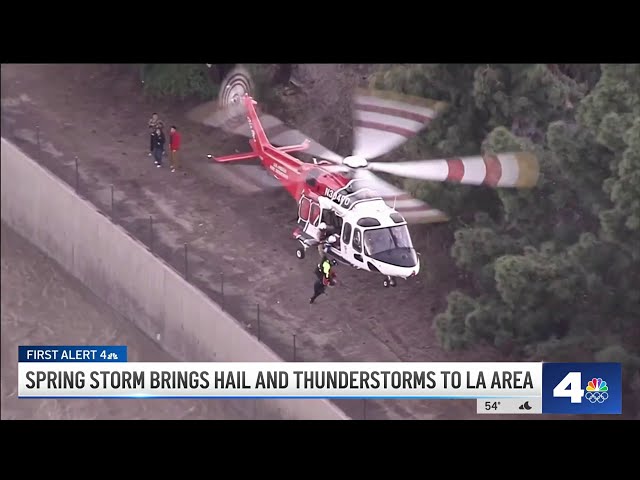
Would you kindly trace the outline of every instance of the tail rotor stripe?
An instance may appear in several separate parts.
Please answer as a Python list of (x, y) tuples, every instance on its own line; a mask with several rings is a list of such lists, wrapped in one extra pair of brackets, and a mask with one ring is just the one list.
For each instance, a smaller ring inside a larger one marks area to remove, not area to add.
[(415, 131), (392, 125), (376, 122), (360, 120), (355, 120), (355, 126), (362, 128), (376, 130), (401, 136), (407, 139), (414, 135)]
[(441, 112), (448, 105), (444, 102), (400, 93), (391, 91), (372, 89), (356, 89), (356, 99), (362, 99), (361, 103), (370, 103), (364, 99), (383, 103), (387, 105), (400, 105), (399, 109), (417, 111), (424, 110), (429, 110), (437, 112)]
[(497, 187), (499, 183), (502, 176), (502, 167), (500, 161), (496, 155), (487, 154), (483, 157), (485, 165), (486, 173), (485, 179), (483, 184), (492, 187)]
[(354, 119), (354, 155), (359, 155), (369, 159), (375, 158), (388, 152), (397, 147), (415, 135), (429, 124), (440, 112), (446, 105), (445, 103), (411, 96), (376, 90), (366, 90), (358, 89), (355, 94), (353, 111)]
[(355, 109), (362, 112), (367, 112), (376, 113), (407, 119), (422, 124), (426, 124), (430, 122), (433, 117), (423, 113), (422, 113), (405, 110), (397, 108), (371, 104), (357, 103)]
[(448, 171), (446, 179), (447, 181), (456, 182), (461, 182), (465, 175), (465, 165), (462, 159), (456, 158), (446, 160)]

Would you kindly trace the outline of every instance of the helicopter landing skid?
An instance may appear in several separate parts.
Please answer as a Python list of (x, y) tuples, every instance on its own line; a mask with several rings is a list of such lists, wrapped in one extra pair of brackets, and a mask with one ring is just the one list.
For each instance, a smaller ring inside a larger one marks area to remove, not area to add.
[(296, 240), (300, 243), (300, 247), (297, 248), (296, 253), (296, 257), (299, 259), (304, 259), (306, 255), (306, 250), (310, 247), (316, 247), (319, 242), (312, 237), (304, 234), (305, 233), (300, 233), (296, 232), (294, 236)]
[(303, 237), (300, 236), (296, 238), (300, 242), (300, 247), (297, 248), (296, 253), (296, 257), (299, 259), (304, 259), (306, 254), (306, 250), (311, 246)]
[(397, 284), (395, 278), (388, 276), (384, 279), (383, 284), (383, 285), (385, 288), (392, 287), (396, 287)]

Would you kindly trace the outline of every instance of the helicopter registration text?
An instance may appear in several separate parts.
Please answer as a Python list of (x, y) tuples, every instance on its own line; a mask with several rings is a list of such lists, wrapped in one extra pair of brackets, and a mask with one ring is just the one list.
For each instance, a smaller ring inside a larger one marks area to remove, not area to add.
[(328, 187), (326, 187), (325, 192), (325, 196), (326, 196), (337, 203), (346, 207), (349, 205), (350, 201), (351, 200), (344, 195), (334, 191), (334, 190)]

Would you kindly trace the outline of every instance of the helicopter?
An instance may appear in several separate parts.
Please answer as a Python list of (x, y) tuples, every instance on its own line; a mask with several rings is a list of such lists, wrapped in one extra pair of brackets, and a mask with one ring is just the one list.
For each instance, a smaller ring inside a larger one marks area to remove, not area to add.
[[(271, 115), (264, 115), (258, 111), (258, 103), (252, 96), (251, 78), (245, 69), (238, 65), (224, 78), (214, 110), (195, 113), (199, 121), (236, 135), (249, 137), (250, 152), (223, 156), (206, 155), (209, 159), (221, 163), (259, 159), (262, 165), (296, 200), (298, 208), (293, 238), (298, 242), (296, 257), (303, 260), (309, 247), (315, 247), (335, 264), (339, 263), (383, 276), (383, 287), (395, 287), (398, 279), (408, 279), (420, 273), (420, 254), (414, 249), (408, 224), (445, 222), (449, 220), (446, 214), (387, 182), (373, 172), (378, 172), (426, 181), (451, 182), (500, 188), (504, 187), (529, 188), (536, 186), (539, 174), (539, 164), (534, 154), (527, 152), (488, 154), (470, 157), (394, 162), (375, 162), (369, 161), (390, 152), (427, 126), (448, 106), (445, 102), (375, 89), (356, 89), (353, 105), (354, 117), (354, 150), (352, 155), (343, 157), (323, 146)], [(303, 161), (293, 156), (297, 152), (303, 152), (313, 157), (313, 162)]]

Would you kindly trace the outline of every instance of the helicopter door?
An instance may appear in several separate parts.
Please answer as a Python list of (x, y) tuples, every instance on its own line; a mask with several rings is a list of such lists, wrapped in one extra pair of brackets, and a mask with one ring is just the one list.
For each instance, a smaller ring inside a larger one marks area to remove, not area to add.
[(306, 196), (302, 196), (299, 202), (298, 221), (298, 226), (305, 231), (308, 223), (311, 207), (311, 201)]
[(317, 228), (320, 223), (321, 219), (321, 208), (319, 204), (315, 202), (311, 202), (309, 214), (308, 221), (304, 230), (307, 234), (311, 236), (317, 240), (320, 238), (319, 233), (319, 229)]
[(309, 224), (312, 225), (316, 227), (319, 225), (321, 217), (321, 209), (319, 204), (320, 203), (312, 202), (310, 211), (309, 220)]

